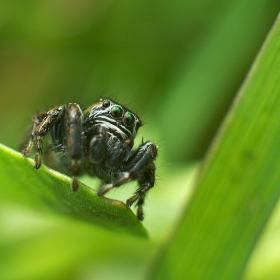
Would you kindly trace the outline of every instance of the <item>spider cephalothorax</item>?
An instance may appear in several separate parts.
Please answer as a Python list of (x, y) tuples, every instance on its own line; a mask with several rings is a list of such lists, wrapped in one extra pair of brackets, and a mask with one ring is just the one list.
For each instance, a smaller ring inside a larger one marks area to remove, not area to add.
[(37, 114), (33, 117), (31, 128), (23, 144), (23, 155), (29, 155), (34, 147), (35, 151), (35, 167), (40, 169), (43, 139), (49, 131), (51, 135), (51, 141), (46, 150), (44, 157), (46, 164), (51, 167), (68, 175), (73, 176), (72, 188), (75, 192), (78, 188), (78, 176), (85, 173), (91, 176), (97, 176), (107, 184), (98, 190), (98, 195), (103, 195), (111, 189), (133, 180), (137, 180), (140, 186), (133, 196), (126, 201), (127, 206), (130, 206), (137, 201), (137, 215), (140, 220), (143, 220), (143, 210), (142, 208), (146, 194), (150, 188), (154, 187), (155, 177), (155, 166), (154, 162), (157, 155), (157, 147), (150, 141), (141, 144), (138, 149), (133, 149), (134, 139), (141, 124), (139, 117), (121, 105), (109, 99), (104, 100), (100, 99), (98, 102), (83, 111), (80, 105), (76, 103), (69, 103), (65, 105), (53, 108), (48, 111)]

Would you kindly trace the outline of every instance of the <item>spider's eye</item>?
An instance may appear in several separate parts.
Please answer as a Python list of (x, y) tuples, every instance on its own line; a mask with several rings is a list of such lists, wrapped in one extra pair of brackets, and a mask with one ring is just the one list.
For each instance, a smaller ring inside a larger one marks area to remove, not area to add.
[(109, 107), (110, 105), (110, 101), (109, 100), (105, 100), (104, 102), (103, 100), (102, 106), (105, 107)]
[(112, 107), (110, 112), (113, 117), (117, 118), (121, 118), (123, 115), (123, 109), (119, 106), (114, 106)]
[(129, 113), (126, 113), (124, 117), (124, 122), (126, 126), (133, 126), (135, 122), (135, 118), (133, 114)]

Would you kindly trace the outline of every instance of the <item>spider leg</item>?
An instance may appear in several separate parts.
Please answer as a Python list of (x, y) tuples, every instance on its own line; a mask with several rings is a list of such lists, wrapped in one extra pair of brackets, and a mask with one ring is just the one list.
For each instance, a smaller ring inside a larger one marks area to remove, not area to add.
[(101, 126), (97, 126), (97, 127), (90, 128), (87, 132), (87, 138), (90, 138), (89, 144), (88, 142), (87, 145), (89, 148), (88, 152), (89, 156), (89, 161), (92, 163), (97, 164), (101, 162), (104, 158), (106, 155), (107, 149), (106, 144), (108, 140), (107, 137), (107, 133), (105, 127)]
[(46, 112), (42, 112), (33, 116), (32, 121), (32, 123), (29, 129), (19, 147), (19, 149), (25, 157), (31, 153), (34, 143), (33, 134), (37, 127), (46, 116), (47, 114)]
[(154, 185), (155, 181), (155, 167), (154, 162), (156, 158), (157, 154), (157, 147), (151, 142), (146, 142), (140, 146), (138, 150), (123, 164), (122, 172), (117, 176), (117, 179), (98, 190), (98, 195), (101, 196), (108, 192), (110, 190), (123, 184), (133, 180), (138, 180), (140, 186), (133, 196), (126, 201), (127, 206), (130, 207), (133, 203), (137, 201), (137, 216), (139, 220), (143, 220), (144, 217), (143, 212), (143, 206), (146, 194)]
[(66, 145), (68, 153), (72, 161), (72, 172), (73, 178), (71, 186), (73, 191), (76, 191), (78, 188), (78, 176), (80, 172), (80, 166), (79, 161), (83, 154), (83, 139), (82, 135), (83, 113), (81, 108), (79, 104), (75, 103), (70, 103), (65, 106), (65, 124), (67, 129), (66, 136)]
[(129, 207), (135, 202), (137, 201), (136, 206), (137, 204), (137, 215), (138, 219), (142, 221), (144, 219), (143, 206), (147, 192), (154, 186), (155, 180), (155, 166), (154, 162), (151, 162), (140, 177), (139, 176), (138, 181), (140, 186), (137, 190), (133, 196), (128, 199), (127, 198), (126, 205)]
[(29, 154), (32, 150), (33, 146), (35, 146), (35, 167), (36, 169), (40, 168), (41, 164), (41, 156), (42, 150), (43, 140), (45, 136), (48, 132), (54, 123), (56, 121), (60, 118), (63, 110), (63, 106), (59, 107), (56, 107), (46, 112), (40, 113), (36, 115), (33, 117), (33, 121), (31, 129), (31, 136), (28, 143), (27, 147), (22, 152), (25, 156)]
[(105, 164), (108, 168), (113, 169), (122, 164), (127, 159), (134, 144), (132, 139), (125, 139), (127, 140), (119, 141), (118, 141), (112, 145), (111, 145), (110, 149), (108, 149), (107, 153), (107, 157), (105, 161)]

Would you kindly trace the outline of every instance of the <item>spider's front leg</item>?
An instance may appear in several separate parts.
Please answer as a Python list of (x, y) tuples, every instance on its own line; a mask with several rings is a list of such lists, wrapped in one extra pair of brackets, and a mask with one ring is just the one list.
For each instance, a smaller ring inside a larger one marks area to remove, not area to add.
[(35, 146), (35, 169), (39, 169), (41, 165), (41, 156), (42, 150), (43, 140), (45, 136), (48, 132), (54, 123), (55, 122), (59, 120), (63, 111), (63, 106), (59, 107), (56, 107), (46, 112), (44, 112), (37, 114), (33, 117), (32, 122), (31, 128), (21, 146), (22, 148), (27, 142), (27, 146), (22, 150), (23, 155), (26, 156), (30, 154), (34, 146)]
[(72, 190), (75, 191), (78, 189), (78, 176), (80, 172), (80, 166), (79, 161), (83, 155), (84, 149), (84, 140), (82, 135), (83, 127), (82, 128), (83, 122), (83, 112), (79, 104), (75, 103), (68, 103), (65, 107), (65, 113), (64, 113), (66, 132), (66, 141), (65, 145), (67, 148), (68, 153), (72, 161), (72, 173), (73, 177), (72, 182)]
[(120, 186), (125, 183), (133, 180), (137, 180), (140, 186), (133, 196), (126, 201), (127, 206), (130, 207), (133, 203), (137, 201), (137, 216), (139, 220), (144, 220), (143, 207), (145, 197), (148, 191), (154, 186), (155, 180), (155, 166), (154, 162), (156, 158), (157, 154), (157, 147), (151, 142), (146, 142), (140, 146), (138, 150), (123, 164), (122, 169), (123, 171), (120, 175), (116, 180), (102, 188), (98, 190), (98, 195), (103, 195), (110, 190), (115, 187)]
[(135, 202), (137, 201), (137, 215), (138, 219), (142, 221), (144, 219), (143, 206), (147, 192), (154, 186), (155, 180), (155, 166), (154, 162), (151, 162), (139, 177), (138, 180), (140, 186), (135, 193), (131, 198), (127, 199), (126, 204), (129, 207)]
[(33, 148), (34, 144), (34, 133), (37, 127), (46, 116), (47, 114), (46, 112), (42, 112), (33, 116), (31, 125), (23, 140), (19, 146), (19, 151), (21, 151), (24, 156), (26, 156), (30, 154)]
[(89, 160), (91, 163), (98, 164), (102, 161), (106, 167), (110, 169), (113, 169), (122, 164), (128, 157), (130, 152), (133, 145), (133, 139), (128, 139), (120, 141), (119, 139), (110, 137), (109, 136), (106, 128), (102, 126), (97, 126), (92, 128), (87, 131), (87, 138), (90, 138), (88, 154), (89, 154)]

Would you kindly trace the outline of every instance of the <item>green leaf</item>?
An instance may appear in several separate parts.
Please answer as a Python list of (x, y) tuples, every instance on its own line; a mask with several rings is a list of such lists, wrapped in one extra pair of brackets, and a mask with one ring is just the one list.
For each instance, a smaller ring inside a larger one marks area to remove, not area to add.
[(139, 236), (145, 237), (147, 234), (144, 228), (133, 213), (124, 203), (119, 201), (97, 196), (94, 190), (79, 182), (79, 188), (77, 192), (73, 192), (70, 187), (71, 178), (57, 172), (43, 165), (38, 171), (34, 167), (34, 160), (24, 157), (19, 153), (14, 151), (0, 144), (0, 160), (1, 180), (0, 193), (1, 191), (0, 201), (5, 202), (9, 201), (39, 211), (47, 213), (55, 213), (67, 215), (72, 218), (79, 219), (98, 225), (120, 231), (132, 233)]
[(279, 198), (280, 190), (280, 177), (279, 166), (280, 150), (279, 146), (280, 140), (279, 110), (280, 106), (280, 19), (279, 16), (261, 51), (245, 81), (205, 160), (193, 195), (174, 238), (159, 257), (157, 266), (153, 268), (153, 279), (212, 279), (239, 279), (243, 273), (249, 258)]

